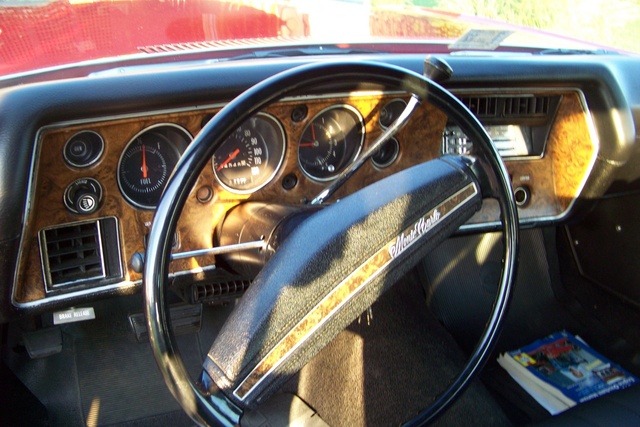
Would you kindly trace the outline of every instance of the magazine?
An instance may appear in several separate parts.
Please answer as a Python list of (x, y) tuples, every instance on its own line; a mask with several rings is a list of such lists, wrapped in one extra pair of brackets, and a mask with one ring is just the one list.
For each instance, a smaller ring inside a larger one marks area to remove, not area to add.
[(516, 350), (499, 355), (498, 362), (512, 377), (520, 385), (546, 409), (553, 415), (557, 414), (575, 405), (595, 398), (613, 391), (628, 387), (637, 382), (637, 378), (596, 352), (583, 341), (563, 330)]

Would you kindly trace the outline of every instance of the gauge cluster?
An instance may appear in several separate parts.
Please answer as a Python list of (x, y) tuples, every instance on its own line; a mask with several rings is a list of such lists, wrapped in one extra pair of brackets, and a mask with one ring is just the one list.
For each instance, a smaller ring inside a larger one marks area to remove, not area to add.
[[(320, 185), (335, 178), (356, 159), (363, 147), (365, 139), (365, 123), (361, 112), (352, 105), (342, 103), (330, 105), (318, 111), (311, 117), (303, 116), (300, 121), (301, 130), (296, 134), (288, 134), (282, 122), (284, 118), (265, 112), (260, 112), (245, 122), (226, 139), (214, 154), (211, 160), (212, 171), (217, 184), (228, 192), (241, 195), (251, 194), (270, 184), (282, 168), (288, 149), (295, 154), (297, 168), (304, 177)], [(155, 209), (172, 171), (193, 137), (189, 130), (177, 123), (156, 123), (143, 129), (130, 138), (120, 153), (117, 166), (117, 186), (124, 199), (133, 207), (146, 210)], [(396, 140), (392, 140), (389, 147), (380, 150), (372, 161), (376, 167), (383, 168), (394, 162), (400, 146)], [(404, 101), (395, 99), (383, 107), (379, 127), (384, 128), (383, 122), (391, 120), (403, 109)], [(70, 156), (66, 153), (77, 149), (79, 136), (75, 136), (65, 148), (65, 160)], [(90, 141), (102, 140), (98, 133), (87, 131), (77, 134)], [(93, 157), (85, 166), (90, 166), (96, 161)]]
[[(34, 166), (20, 271), (20, 289), (16, 291), (16, 301), (29, 302), (46, 298), (43, 275), (42, 249), (27, 242), (37, 242), (41, 230), (83, 230), (78, 224), (99, 224), (106, 218), (118, 218), (117, 232), (112, 241), (119, 249), (123, 275), (120, 283), (134, 288), (141, 279), (140, 258), (153, 225), (155, 209), (177, 163), (209, 119), (222, 108), (222, 103), (197, 108), (169, 110), (55, 124), (40, 130), (36, 148), (39, 154)], [(182, 255), (169, 264), (169, 273), (185, 278), (211, 273), (215, 269), (216, 255), (189, 256), (184, 255), (215, 247), (218, 228), (233, 208), (246, 201), (295, 205), (304, 204), (316, 197), (365, 152), (404, 110), (408, 95), (370, 91), (321, 96), (303, 96), (284, 99), (269, 106), (243, 123), (218, 148), (202, 171), (186, 201), (175, 231), (172, 251)], [(516, 195), (521, 194), (519, 215), (522, 221), (559, 217), (572, 199), (558, 197), (557, 190), (560, 181), (563, 194), (575, 194), (581, 181), (568, 179), (571, 175), (554, 175), (553, 170), (563, 170), (569, 157), (581, 168), (577, 176), (583, 176), (593, 153), (581, 98), (573, 91), (546, 91), (539, 96), (555, 96), (558, 101), (557, 112), (543, 129), (545, 156), (521, 156), (507, 163)], [(341, 199), (393, 173), (441, 156), (443, 143), (451, 126), (445, 114), (425, 101), (412, 115), (410, 121), (380, 147), (332, 196), (329, 202)], [(482, 226), (498, 219), (498, 213), (489, 205), (470, 220), (471, 226)], [(528, 121), (519, 128), (526, 137), (538, 122)], [(494, 123), (501, 132), (508, 123)]]
[[(319, 186), (333, 179), (354, 161), (362, 150), (365, 139), (365, 123), (360, 109), (345, 103), (325, 103), (322, 108), (317, 108), (309, 115), (306, 104), (299, 104), (289, 116), (267, 112), (260, 112), (246, 121), (227, 138), (212, 156), (211, 171), (215, 182), (205, 191), (212, 194), (215, 186), (233, 194), (244, 195), (252, 194), (270, 184), (280, 172), (287, 157), (290, 164), (295, 165), (295, 171), (289, 171), (287, 183), (296, 183), (303, 177)], [(120, 145), (112, 138), (107, 138), (98, 131), (83, 129), (73, 134), (63, 146), (63, 157), (69, 167), (86, 171), (93, 170), (102, 160), (103, 152), (118, 150), (115, 178), (118, 190), (128, 205), (136, 209), (154, 211), (173, 170), (198, 131), (189, 123), (164, 121), (145, 125)], [(73, 180), (67, 187), (64, 200), (67, 210), (75, 214), (86, 215), (98, 210), (102, 195), (91, 189), (80, 188)], [(392, 163), (397, 154), (397, 147), (391, 156), (384, 149), (379, 154), (384, 160), (373, 164), (384, 166)], [(88, 198), (93, 201), (92, 209), (79, 210), (76, 205)], [(200, 122), (202, 128), (215, 111), (204, 114)], [(399, 102), (395, 101), (385, 110), (385, 117), (392, 118), (388, 110)], [(100, 179), (92, 177), (95, 187), (101, 186)], [(110, 164), (110, 159), (103, 160)]]
[[(253, 194), (273, 182), (279, 174), (283, 175), (283, 190), (290, 190), (303, 180), (320, 189), (336, 177), (358, 157), (365, 143), (366, 125), (358, 104), (305, 99), (302, 103), (292, 103), (287, 107), (258, 113), (244, 123), (225, 140), (212, 156), (210, 170), (213, 180), (201, 193), (214, 194), (216, 188), (241, 196)], [(112, 193), (104, 177), (92, 176), (104, 174), (116, 158), (114, 177), (118, 192), (129, 206), (144, 211), (154, 211), (174, 168), (196, 134), (217, 111), (216, 109), (192, 115), (187, 121), (178, 116), (173, 120), (166, 116), (164, 121), (151, 122), (136, 129), (127, 136), (123, 129), (116, 137), (108, 134), (108, 124), (103, 130), (82, 128), (68, 137), (62, 149), (64, 160), (68, 168), (81, 171), (81, 177), (68, 181), (64, 196), (64, 204), (69, 212), (78, 215), (89, 215), (98, 210), (104, 202), (102, 187), (106, 187), (105, 194)], [(383, 129), (386, 121), (392, 120), (402, 109), (405, 101), (393, 99), (380, 105), (381, 118), (370, 123), (377, 129)], [(390, 146), (380, 150), (371, 162), (378, 168), (386, 167), (396, 159), (399, 149), (398, 140), (392, 140)], [(372, 105), (365, 104), (366, 114), (371, 114)], [(281, 173), (287, 160), (287, 174)], [(92, 182), (91, 186), (78, 184), (78, 182)], [(91, 203), (91, 207), (83, 209), (78, 207)]]
[[(299, 194), (289, 201), (298, 202), (313, 197), (356, 160), (365, 147), (367, 138), (373, 139), (396, 119), (406, 106), (406, 101), (397, 95), (377, 94), (350, 94), (345, 96), (291, 99), (272, 106), (248, 119), (225, 140), (212, 156), (207, 186), (200, 188), (197, 198), (202, 203), (210, 201), (223, 191), (231, 201), (236, 194), (239, 199), (262, 191)], [(113, 129), (107, 123), (93, 127), (79, 127), (69, 134), (62, 150), (67, 167), (82, 172), (79, 177), (69, 178), (64, 196), (64, 204), (69, 212), (76, 215), (90, 215), (99, 210), (113, 192), (109, 181), (115, 181), (117, 191), (128, 206), (136, 210), (153, 213), (175, 166), (195, 136), (218, 111), (220, 107), (184, 113), (164, 114), (148, 121), (135, 119), (126, 120), (127, 125), (117, 123), (112, 126), (119, 131), (114, 135), (108, 133)], [(396, 162), (400, 155), (400, 141), (392, 137), (373, 156), (370, 163), (374, 172), (378, 173)], [(115, 158), (115, 174), (109, 177), (101, 176), (109, 172)], [(91, 182), (90, 187), (77, 182)], [(275, 180), (282, 184), (270, 186)]]

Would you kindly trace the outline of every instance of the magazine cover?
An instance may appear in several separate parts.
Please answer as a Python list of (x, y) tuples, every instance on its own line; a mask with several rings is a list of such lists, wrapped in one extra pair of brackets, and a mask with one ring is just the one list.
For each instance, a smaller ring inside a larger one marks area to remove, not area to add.
[(548, 410), (554, 414), (580, 403), (587, 401), (607, 393), (627, 387), (637, 382), (637, 378), (599, 354), (581, 340), (565, 331), (561, 331), (519, 349), (501, 355), (498, 361), (510, 374), (522, 386)]

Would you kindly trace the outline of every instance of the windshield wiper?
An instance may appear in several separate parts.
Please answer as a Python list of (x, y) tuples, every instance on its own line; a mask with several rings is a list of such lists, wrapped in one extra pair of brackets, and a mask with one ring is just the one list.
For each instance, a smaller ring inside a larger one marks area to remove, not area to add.
[(328, 55), (372, 54), (380, 54), (385, 52), (376, 50), (347, 47), (341, 47), (334, 45), (320, 45), (316, 46), (275, 49), (258, 50), (248, 53), (221, 59), (221, 61), (230, 61), (257, 58), (273, 58), (288, 57), (305, 56)]
[(620, 55), (619, 52), (603, 49), (572, 49), (560, 48), (558, 49), (547, 49), (537, 52), (537, 54), (542, 55)]
[(377, 54), (386, 53), (383, 51), (357, 48), (347, 47), (341, 47), (334, 45), (318, 45), (316, 46), (258, 50), (247, 53), (234, 56), (208, 59), (203, 61), (184, 61), (167, 63), (127, 66), (123, 66), (91, 73), (90, 76), (95, 77), (118, 75), (129, 73), (135, 73), (171, 69), (193, 67), (220, 62), (262, 58), (280, 58), (302, 56), (331, 55), (370, 54)]

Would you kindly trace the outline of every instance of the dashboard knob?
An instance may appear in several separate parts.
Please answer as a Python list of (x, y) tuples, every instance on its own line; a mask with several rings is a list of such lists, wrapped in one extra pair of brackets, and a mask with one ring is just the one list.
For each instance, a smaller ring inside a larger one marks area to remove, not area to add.
[(135, 252), (131, 257), (129, 265), (136, 273), (142, 273), (144, 268), (144, 254), (140, 252)]
[(99, 208), (102, 197), (102, 188), (98, 181), (92, 178), (81, 178), (71, 183), (65, 191), (64, 198), (64, 203), (68, 210), (74, 213), (84, 215), (88, 215), (94, 212)]
[(81, 214), (88, 214), (92, 213), (96, 211), (98, 207), (99, 201), (98, 195), (91, 192), (80, 192), (80, 194), (76, 194), (75, 206), (77, 211)]

